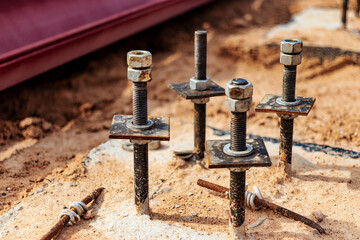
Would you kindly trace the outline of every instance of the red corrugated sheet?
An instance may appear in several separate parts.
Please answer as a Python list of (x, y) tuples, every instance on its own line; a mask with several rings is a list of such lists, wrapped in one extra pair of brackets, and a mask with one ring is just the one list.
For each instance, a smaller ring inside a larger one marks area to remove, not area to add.
[(13, 0), (11, 1), (0, 1), (0, 90), (4, 89), (43, 72), (130, 35), (204, 4), (213, 0), (59, 0)]

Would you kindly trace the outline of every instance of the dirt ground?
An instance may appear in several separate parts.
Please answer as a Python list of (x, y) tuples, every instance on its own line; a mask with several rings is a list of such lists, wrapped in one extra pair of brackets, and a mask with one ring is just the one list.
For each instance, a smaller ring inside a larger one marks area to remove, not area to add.
[[(193, 31), (205, 28), (208, 32), (208, 76), (222, 86), (235, 77), (246, 78), (254, 84), (253, 108), (248, 114), (248, 133), (270, 138), (279, 138), (279, 120), (275, 114), (255, 113), (254, 108), (266, 93), (281, 94), (282, 66), (279, 62), (279, 48), (271, 45), (286, 37), (296, 37), (304, 40), (303, 62), (298, 68), (296, 95), (317, 98), (311, 113), (306, 117), (298, 117), (295, 121), (294, 141), (305, 143), (313, 143), (356, 152), (360, 152), (359, 60), (348, 55), (315, 56), (306, 46), (313, 45), (353, 50), (360, 49), (360, 40), (353, 32), (341, 30), (298, 31), (289, 36), (276, 35), (267, 39), (266, 34), (276, 25), (288, 22), (292, 15), (310, 7), (338, 8), (342, 1), (316, 0), (309, 1), (263, 0), (223, 0), (205, 6), (83, 57), (0, 93), (0, 215), (15, 207), (20, 202), (24, 202), (23, 208), (33, 208), (33, 212), (27, 211), (4, 239), (17, 239), (26, 222), (40, 222), (33, 226), (32, 235), (36, 240), (55, 223), (57, 213), (71, 200), (80, 199), (92, 189), (102, 186), (106, 188), (103, 206), (109, 207), (117, 202), (132, 199), (133, 183), (132, 169), (112, 160), (100, 162), (103, 169), (111, 169), (108, 175), (96, 168), (87, 168), (84, 163), (90, 150), (107, 140), (113, 114), (131, 114), (131, 84), (127, 79), (126, 52), (133, 49), (146, 49), (153, 53), (153, 80), (148, 84), (149, 114), (170, 116), (172, 120), (171, 132), (172, 142), (186, 142), (185, 147), (192, 146), (192, 103), (184, 100), (167, 88), (170, 83), (187, 81), (193, 75)], [(353, 207), (349, 210), (348, 201), (360, 199), (359, 159), (343, 156), (334, 157), (322, 153), (311, 155), (300, 150), (293, 159), (312, 158), (312, 164), (324, 166), (319, 170), (312, 167), (297, 166), (296, 177), (288, 178), (275, 168), (250, 170), (246, 180), (262, 187), (265, 196), (294, 210), (298, 209), (311, 218), (311, 211), (320, 210), (329, 217), (322, 223), (329, 233), (326, 239), (360, 239), (359, 220), (359, 203), (352, 203)], [(204, 175), (210, 175), (209, 180), (228, 186), (228, 170), (206, 170), (197, 165), (173, 159), (158, 171), (150, 170), (151, 186), (169, 187), (173, 190), (157, 195), (156, 202), (163, 203), (152, 206), (153, 218), (162, 220), (168, 223), (211, 232), (227, 233), (227, 200), (200, 190), (196, 185), (196, 179)], [(321, 237), (309, 228), (266, 212), (267, 221), (254, 231), (255, 239), (313, 239)], [(229, 130), (229, 113), (224, 107), (224, 97), (218, 97), (211, 100), (207, 108), (207, 125), (217, 129)], [(100, 231), (85, 222), (63, 232), (61, 239), (114, 239), (102, 235)], [(270, 144), (270, 155), (275, 166), (277, 158), (277, 147)], [(182, 217), (191, 214), (195, 208), (199, 218), (182, 221)], [(41, 200), (50, 204), (39, 210), (37, 192), (42, 194)], [(349, 27), (360, 30), (360, 21), (355, 18)], [(247, 226), (262, 215), (258, 213), (247, 218)], [(167, 154), (171, 157), (171, 148), (176, 146), (170, 142)], [(120, 193), (121, 197), (113, 199), (108, 197)], [(216, 139), (213, 131), (208, 130), (208, 135)], [(350, 10), (354, 9), (355, 1), (350, 1)], [(324, 200), (320, 200), (314, 191), (321, 195)], [(342, 199), (344, 191), (348, 200)]]

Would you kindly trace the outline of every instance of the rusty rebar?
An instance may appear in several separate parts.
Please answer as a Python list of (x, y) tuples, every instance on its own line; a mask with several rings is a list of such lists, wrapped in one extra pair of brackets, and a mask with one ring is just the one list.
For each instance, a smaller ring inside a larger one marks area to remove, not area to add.
[(206, 117), (206, 104), (200, 104), (194, 103), (194, 149), (196, 160), (200, 160), (204, 158), (205, 147)]
[[(44, 235), (41, 239), (42, 240), (46, 240), (55, 239), (65, 227), (68, 222), (69, 222), (70, 218), (68, 215), (63, 215), (57, 223), (51, 228), (49, 232)], [(89, 195), (85, 197), (82, 201), (83, 203), (87, 205), (88, 204), (92, 201), (97, 199), (101, 193), (105, 188), (99, 188), (97, 189)], [(78, 214), (77, 210), (74, 208), (72, 208), (70, 209)]]
[[(259, 198), (255, 196), (254, 202), (257, 207), (260, 207), (269, 209), (273, 211), (273, 212), (294, 220), (299, 221), (317, 230), (318, 230), (318, 232), (322, 234), (326, 234), (325, 230), (318, 224), (311, 220), (299, 214), (280, 206), (275, 204)], [(198, 185), (217, 192), (225, 194), (228, 194), (229, 190), (229, 189), (220, 185), (206, 181), (207, 180), (198, 179), (197, 183)]]

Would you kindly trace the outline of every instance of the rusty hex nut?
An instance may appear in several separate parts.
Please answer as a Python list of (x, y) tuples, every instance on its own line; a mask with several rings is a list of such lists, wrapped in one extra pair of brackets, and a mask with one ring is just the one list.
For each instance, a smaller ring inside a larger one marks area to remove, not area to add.
[(296, 54), (292, 55), (283, 53), (281, 51), (280, 56), (280, 63), (284, 65), (291, 66), (295, 66), (301, 64), (301, 60), (302, 56), (300, 52), (300, 54)]
[(283, 39), (280, 46), (281, 52), (288, 54), (296, 54), (301, 53), (303, 48), (303, 44), (301, 40), (293, 38), (291, 40), (291, 38), (289, 39)]
[(190, 80), (190, 84), (189, 84), (191, 89), (200, 91), (207, 90), (209, 87), (211, 83), (210, 78), (207, 77), (205, 80), (201, 80), (195, 79), (193, 76)]
[(150, 67), (142, 69), (136, 69), (129, 67), (128, 70), (128, 78), (130, 81), (137, 82), (147, 82), (151, 80), (151, 69)]
[(250, 108), (252, 103), (252, 97), (244, 99), (235, 99), (227, 97), (225, 99), (225, 106), (229, 111), (234, 112), (246, 112), (251, 109)]
[(246, 84), (242, 85), (237, 85), (232, 82), (240, 79), (235, 79), (230, 81), (229, 80), (226, 84), (225, 91), (226, 96), (233, 99), (244, 99), (252, 97), (253, 93), (253, 86), (251, 82), (245, 80), (243, 81), (246, 81)]
[(127, 63), (129, 67), (134, 68), (146, 68), (151, 66), (152, 62), (152, 55), (149, 51), (139, 50), (134, 50), (127, 53)]

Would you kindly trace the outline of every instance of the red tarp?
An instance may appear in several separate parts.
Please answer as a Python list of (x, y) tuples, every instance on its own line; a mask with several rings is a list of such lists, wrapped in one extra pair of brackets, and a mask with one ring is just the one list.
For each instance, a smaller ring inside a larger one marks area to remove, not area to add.
[(11, 1), (0, 1), (0, 90), (4, 89), (43, 72), (97, 49), (149, 27), (213, 0), (59, 0), (13, 0)]

